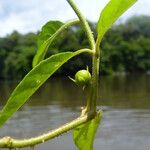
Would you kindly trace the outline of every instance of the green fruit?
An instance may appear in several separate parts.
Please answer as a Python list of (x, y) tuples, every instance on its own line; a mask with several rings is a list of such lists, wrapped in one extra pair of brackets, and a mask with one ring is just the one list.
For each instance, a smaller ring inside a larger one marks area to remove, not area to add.
[(80, 86), (83, 86), (89, 83), (90, 79), (91, 79), (91, 75), (89, 71), (87, 70), (82, 70), (78, 71), (75, 75), (75, 83)]

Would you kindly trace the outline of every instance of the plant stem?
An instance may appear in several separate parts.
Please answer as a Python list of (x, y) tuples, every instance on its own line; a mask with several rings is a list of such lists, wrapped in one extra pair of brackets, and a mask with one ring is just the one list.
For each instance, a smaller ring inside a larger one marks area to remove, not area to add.
[[(1, 139), (0, 140), (0, 148), (18, 148), (29, 147), (42, 143), (58, 136), (78, 126), (85, 123), (94, 118), (96, 114), (92, 112), (91, 112), (87, 114), (79, 117), (79, 118), (76, 119), (71, 122), (64, 125), (54, 130), (50, 131), (49, 132), (39, 136), (32, 138), (21, 140), (14, 139), (10, 137), (5, 137)], [(102, 115), (102, 114), (101, 110), (100, 112), (96, 112), (99, 113)]]
[(96, 112), (96, 104), (98, 97), (98, 93), (100, 92), (98, 92), (99, 76), (99, 72), (100, 56), (100, 51), (98, 47), (94, 53), (92, 59), (92, 74), (91, 85), (92, 86), (88, 87), (89, 93), (87, 93), (87, 112), (92, 110), (92, 111)]
[(98, 90), (99, 74), (99, 68), (100, 56), (100, 52), (99, 47), (95, 47), (95, 41), (91, 30), (86, 20), (76, 5), (73, 1), (74, 0), (67, 0), (68, 2), (71, 6), (79, 18), (84, 28), (88, 38), (91, 48), (92, 49), (94, 53), (92, 59), (92, 78), (90, 87), (88, 88), (87, 103), (87, 112), (90, 111), (94, 111), (95, 113), (96, 109), (96, 103), (98, 96)]
[(91, 48), (93, 51), (95, 48), (95, 42), (94, 37), (89, 25), (86, 20), (84, 16), (83, 16), (81, 12), (73, 1), (74, 0), (67, 0), (70, 5), (73, 9), (79, 18), (87, 35)]
[(99, 67), (100, 57), (99, 52), (96, 51), (95, 54), (92, 59), (93, 59), (92, 63), (93, 61), (92, 74), (92, 79), (91, 83), (92, 81), (91, 85), (92, 83), (91, 90), (91, 98), (90, 96), (91, 102), (91, 107), (93, 108), (90, 108), (94, 110), (92, 111), (96, 111), (96, 104), (98, 97), (98, 90), (99, 76)]

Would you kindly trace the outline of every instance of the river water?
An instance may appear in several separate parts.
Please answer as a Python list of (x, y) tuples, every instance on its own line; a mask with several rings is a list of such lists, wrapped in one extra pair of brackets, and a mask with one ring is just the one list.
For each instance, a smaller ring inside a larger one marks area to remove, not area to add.
[[(103, 109), (104, 113), (102, 121), (97, 133), (94, 144), (94, 150), (150, 150), (150, 76), (146, 75), (141, 76), (121, 76), (101, 77), (100, 82), (99, 94), (98, 107)], [(46, 82), (18, 112), (14, 114), (12, 118), (8, 121), (4, 127), (0, 129), (0, 137), (7, 136), (12, 136), (16, 138), (23, 138), (32, 137), (38, 135), (42, 133), (60, 126), (61, 125), (76, 118), (80, 113), (80, 107), (85, 104), (84, 96), (81, 89), (80, 89), (67, 79), (63, 79), (53, 78)], [(36, 150), (77, 150), (73, 143), (72, 138), (71, 131), (61, 136), (45, 143), (35, 147)], [(10, 94), (15, 87), (18, 81), (0, 81), (0, 107), (2, 108)], [(31, 148), (25, 149), (27, 150)]]

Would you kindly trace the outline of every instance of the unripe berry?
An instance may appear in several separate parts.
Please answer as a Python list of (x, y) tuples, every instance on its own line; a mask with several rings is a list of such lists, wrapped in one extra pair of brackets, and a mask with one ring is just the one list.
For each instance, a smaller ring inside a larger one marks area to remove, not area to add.
[(75, 75), (75, 83), (80, 86), (83, 86), (89, 83), (90, 79), (91, 79), (91, 75), (89, 71), (87, 70), (82, 70), (78, 71)]

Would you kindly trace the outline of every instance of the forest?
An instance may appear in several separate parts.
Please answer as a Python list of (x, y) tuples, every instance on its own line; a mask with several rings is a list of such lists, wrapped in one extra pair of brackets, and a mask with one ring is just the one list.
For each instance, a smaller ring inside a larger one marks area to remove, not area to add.
[[(123, 22), (115, 24), (107, 33), (103, 39), (101, 46), (101, 59), (100, 68), (101, 66), (100, 74), (102, 75), (125, 74), (150, 73), (150, 16), (142, 16), (134, 16)], [(0, 37), (0, 79), (20, 79), (24, 77), (32, 68), (32, 60), (36, 52), (37, 48), (37, 36), (39, 32), (33, 33), (22, 34), (16, 31), (4, 37)], [(53, 42), (48, 51), (47, 57), (51, 56), (50, 55), (65, 51), (75, 51), (84, 47), (88, 47), (89, 44), (85, 34), (82, 28), (80, 28), (80, 25), (75, 25), (70, 28), (65, 30), (59, 37), (56, 41)], [(88, 56), (84, 55), (73, 59), (67, 63), (58, 71), (56, 75), (59, 76), (74, 74), (77, 70), (81, 69), (85, 69), (87, 64), (89, 64), (91, 60)], [(95, 31), (96, 27), (94, 23), (90, 22), (91, 28)], [(96, 35), (94, 31), (94, 35), (96, 38)], [(91, 66), (89, 65), (89, 69)]]

